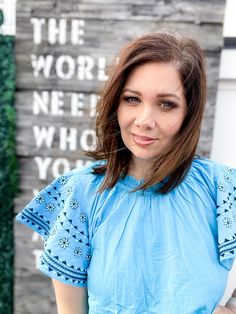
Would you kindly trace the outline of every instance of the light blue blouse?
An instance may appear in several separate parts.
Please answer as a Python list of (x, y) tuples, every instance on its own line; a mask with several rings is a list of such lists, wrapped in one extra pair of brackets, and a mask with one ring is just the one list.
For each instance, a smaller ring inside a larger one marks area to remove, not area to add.
[(18, 214), (17, 219), (39, 233), (45, 240), (45, 248), (40, 260), (40, 268), (44, 273), (65, 283), (76, 286), (87, 286), (89, 298), (89, 314), (109, 314), (113, 313), (132, 314), (190, 314), (211, 313), (219, 302), (224, 292), (228, 274), (236, 254), (236, 170), (227, 167), (204, 158), (195, 158), (184, 181), (170, 193), (162, 195), (155, 192), (155, 186), (143, 191), (131, 191), (141, 183), (129, 175), (118, 181), (114, 188), (105, 190), (102, 194), (97, 191), (103, 180), (103, 175), (92, 175), (92, 168), (102, 162), (95, 162), (81, 169), (76, 169), (60, 177), (38, 194), (22, 212)]

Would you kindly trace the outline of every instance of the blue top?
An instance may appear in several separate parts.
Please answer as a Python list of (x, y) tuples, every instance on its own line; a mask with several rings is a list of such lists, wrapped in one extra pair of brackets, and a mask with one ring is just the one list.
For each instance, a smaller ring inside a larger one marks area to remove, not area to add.
[(103, 175), (95, 175), (91, 173), (92, 168), (101, 162), (93, 163), (81, 169), (76, 169), (60, 177), (42, 191), (30, 203), (17, 217), (17, 219), (39, 233), (45, 240), (45, 248), (40, 260), (40, 269), (49, 276), (71, 285), (88, 287), (89, 303), (89, 314), (121, 313), (126, 314), (190, 314), (211, 313), (219, 302), (224, 292), (228, 274), (236, 254), (236, 170), (227, 167), (203, 158), (196, 158), (193, 163), (184, 181), (170, 193), (162, 195), (155, 192), (155, 186), (143, 191), (130, 192), (142, 182), (128, 176), (119, 180), (114, 188), (105, 190), (101, 195), (97, 191), (103, 179)]

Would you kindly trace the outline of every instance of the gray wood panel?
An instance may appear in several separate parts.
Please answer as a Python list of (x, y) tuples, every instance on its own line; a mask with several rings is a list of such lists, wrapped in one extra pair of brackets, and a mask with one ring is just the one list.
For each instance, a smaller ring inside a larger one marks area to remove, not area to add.
[[(37, 11), (37, 15), (48, 16), (63, 14), (63, 16), (89, 18), (94, 19), (98, 18), (100, 19), (141, 20), (146, 19), (150, 21), (153, 20), (181, 21), (197, 23), (221, 23), (223, 15), (225, 1), (216, 0), (214, 1), (196, 1), (192, 0), (188, 1), (174, 0), (150, 0), (146, 1), (140, 0), (121, 0), (118, 4), (116, 0), (104, 1), (96, 1), (98, 0), (89, 1), (85, 0), (81, 1), (67, 1), (67, 2), (59, 0), (49, 1), (37, 1), (37, 5), (33, 0), (22, 0), (17, 4), (20, 8), (18, 16), (21, 17), (31, 13), (33, 16)], [(211, 11), (214, 7), (214, 12)]]
[(36, 265), (38, 257), (43, 248), (43, 242), (31, 230), (27, 229), (22, 225), (16, 222), (14, 227), (15, 233), (15, 270), (14, 293), (15, 302), (14, 307), (14, 314), (30, 314), (34, 313), (47, 314), (56, 314), (55, 296), (52, 287), (51, 281), (37, 269)]

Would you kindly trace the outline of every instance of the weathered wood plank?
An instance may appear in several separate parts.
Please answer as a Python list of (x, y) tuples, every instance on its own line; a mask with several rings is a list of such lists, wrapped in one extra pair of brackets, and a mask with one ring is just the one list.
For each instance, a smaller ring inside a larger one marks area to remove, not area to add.
[(28, 14), (34, 15), (37, 10), (37, 16), (42, 15), (42, 17), (53, 16), (57, 16), (62, 13), (64, 17), (76, 18), (75, 17), (94, 19), (93, 18), (105, 19), (136, 20), (146, 19), (150, 21), (165, 20), (180, 21), (198, 23), (222, 23), (224, 11), (225, 1), (220, 1), (218, 0), (213, 2), (197, 1), (179, 1), (173, 0), (167, 1), (157, 0), (155, 1), (151, 0), (143, 2), (143, 0), (134, 1), (134, 0), (119, 1), (119, 3), (116, 1), (73, 1), (37, 1), (37, 9), (34, 8), (33, 0), (25, 0), (18, 3), (19, 12), (18, 16), (24, 16)]
[(23, 44), (25, 41), (28, 45), (27, 48), (31, 48), (33, 50), (27, 52), (37, 53), (43, 49), (45, 53), (49, 51), (60, 52), (60, 54), (71, 52), (73, 54), (78, 54), (78, 50), (82, 52), (92, 50), (89, 48), (100, 48), (103, 52), (108, 49), (115, 52), (126, 42), (137, 36), (150, 32), (154, 32), (164, 28), (174, 30), (197, 39), (201, 44), (205, 50), (213, 50), (221, 48), (222, 38), (222, 24), (207, 23), (203, 25), (200, 25), (183, 21), (174, 22), (170, 20), (163, 21), (153, 20), (155, 21), (145, 20), (139, 21), (139, 22), (127, 20), (121, 21), (113, 19), (106, 20), (92, 19), (83, 19), (84, 23), (84, 33), (83, 37), (84, 41), (84, 45), (73, 47), (70, 43), (69, 23), (72, 17), (68, 17), (67, 36), (67, 45), (51, 45), (46, 46), (48, 38), (47, 25), (42, 26), (42, 45), (35, 45), (33, 42), (33, 26), (30, 22), (30, 16), (19, 20), (19, 26), (17, 27), (16, 40), (16, 53), (21, 47), (21, 50), (25, 51)]
[(39, 271), (36, 267), (36, 259), (43, 247), (43, 243), (31, 230), (27, 229), (21, 224), (16, 222), (14, 227), (15, 233), (15, 271), (14, 294), (15, 298), (14, 311), (15, 314), (30, 314), (34, 313), (47, 314), (56, 314), (55, 296), (52, 287), (51, 281)]

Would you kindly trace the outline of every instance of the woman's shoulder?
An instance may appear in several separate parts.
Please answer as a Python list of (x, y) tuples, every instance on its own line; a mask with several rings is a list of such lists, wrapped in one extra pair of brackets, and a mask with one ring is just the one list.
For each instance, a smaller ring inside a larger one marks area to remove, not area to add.
[(201, 179), (206, 180), (211, 181), (213, 185), (215, 182), (223, 179), (228, 182), (235, 177), (236, 177), (236, 169), (225, 164), (223, 164), (205, 157), (196, 156), (193, 161), (189, 173), (189, 175), (197, 178), (198, 179), (203, 178)]
[(212, 196), (213, 200), (217, 198), (217, 205), (220, 205), (226, 198), (228, 194), (235, 194), (236, 188), (236, 169), (229, 166), (209, 159), (204, 157), (196, 157), (193, 161), (189, 171), (185, 179), (185, 181), (192, 191), (199, 193), (202, 191), (204, 193), (208, 192)]
[(102, 162), (92, 162), (91, 164), (74, 169), (58, 177), (52, 182), (50, 183), (39, 192), (17, 216), (16, 219), (27, 225), (45, 238), (49, 235), (56, 220), (61, 214), (61, 217), (66, 216), (67, 221), (75, 219), (79, 222), (85, 215), (89, 216), (92, 209), (92, 204), (98, 193), (96, 193), (99, 188), (99, 184), (102, 179), (102, 174), (101, 176), (93, 174), (93, 168), (100, 165)]
[(56, 182), (65, 186), (69, 184), (74, 184), (79, 187), (82, 188), (93, 186), (99, 187), (98, 186), (101, 182), (103, 179), (104, 175), (102, 174), (96, 174), (94, 173), (94, 169), (100, 166), (106, 162), (102, 160), (98, 160), (100, 161), (92, 161), (83, 166), (77, 167), (55, 179), (55, 183)]
[[(217, 225), (217, 237), (219, 252), (219, 256), (220, 262), (228, 271), (232, 266), (233, 259), (236, 255), (235, 245), (236, 229), (236, 171), (233, 167), (202, 157), (196, 157), (193, 161), (191, 166), (185, 179), (182, 186), (183, 190), (195, 201), (194, 206), (198, 207), (199, 205), (203, 204), (205, 213), (209, 214), (209, 208), (213, 209), (214, 217), (215, 217), (214, 221)], [(199, 200), (199, 203), (197, 206), (197, 200)]]
[(226, 164), (215, 161), (206, 157), (198, 156), (197, 154), (193, 160), (192, 165), (195, 167), (202, 168), (200, 169), (212, 170), (226, 168), (230, 168), (230, 166), (226, 165)]
[(93, 174), (93, 170), (98, 167), (106, 163), (106, 161), (104, 160), (99, 160), (95, 161), (87, 161), (86, 164), (83, 165), (75, 168), (65, 173), (64, 175), (68, 177), (80, 175), (88, 175)]

